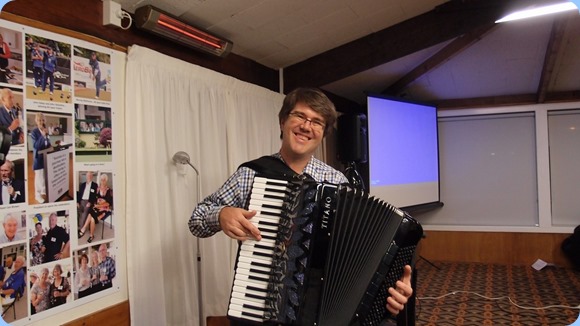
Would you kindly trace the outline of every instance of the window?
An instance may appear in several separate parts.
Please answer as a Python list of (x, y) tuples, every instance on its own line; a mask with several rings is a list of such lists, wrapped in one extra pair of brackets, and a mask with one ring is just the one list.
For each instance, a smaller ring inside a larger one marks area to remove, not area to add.
[(535, 118), (533, 113), (508, 113), (502, 114), (439, 118), (439, 136), (441, 183), (441, 197), (444, 207), (418, 219), (426, 225), (491, 226), (537, 226), (539, 221), (536, 159), (536, 151)]
[(577, 145), (580, 144), (580, 108), (579, 110), (553, 111), (548, 111), (548, 132), (550, 152), (550, 168), (552, 224), (556, 226), (575, 226), (579, 224), (580, 218), (580, 202), (578, 199), (578, 188), (580, 184), (580, 171), (578, 168), (578, 162), (580, 162), (580, 152)]

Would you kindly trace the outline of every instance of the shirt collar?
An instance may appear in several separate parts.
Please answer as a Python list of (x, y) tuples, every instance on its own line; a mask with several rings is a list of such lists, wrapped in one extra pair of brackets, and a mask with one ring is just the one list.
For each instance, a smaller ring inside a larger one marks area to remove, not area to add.
[[(305, 174), (309, 176), (317, 175), (316, 174), (316, 170), (315, 160), (314, 156), (311, 156), (309, 161), (300, 174), (300, 175), (304, 175)], [(279, 159), (286, 164), (280, 152), (271, 155)]]

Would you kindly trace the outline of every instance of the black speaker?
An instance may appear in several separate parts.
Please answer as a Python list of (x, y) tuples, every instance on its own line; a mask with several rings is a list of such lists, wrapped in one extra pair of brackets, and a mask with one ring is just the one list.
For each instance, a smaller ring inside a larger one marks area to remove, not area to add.
[(369, 159), (367, 154), (368, 150), (367, 141), (368, 143), (366, 116), (363, 114), (344, 114), (338, 117), (337, 126), (337, 153), (339, 161), (345, 163), (349, 162), (364, 163)]

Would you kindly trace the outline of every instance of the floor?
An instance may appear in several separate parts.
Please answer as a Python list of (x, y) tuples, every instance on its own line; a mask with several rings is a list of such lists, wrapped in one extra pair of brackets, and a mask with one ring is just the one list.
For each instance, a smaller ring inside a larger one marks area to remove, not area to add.
[(568, 268), (548, 267), (538, 271), (527, 265), (516, 266), (508, 265), (473, 263), (432, 262), (432, 265), (420, 259), (417, 264), (417, 280), (416, 325), (523, 325), (527, 326), (540, 325), (570, 325), (580, 317), (580, 272)]
[[(3, 315), (2, 317), (5, 322), (8, 323), (28, 317), (28, 308), (27, 304), (28, 300), (28, 290), (25, 290), (22, 297), (16, 301), (16, 303), (11, 308), (2, 307)], [(16, 315), (16, 318), (13, 316)]]
[[(508, 265), (454, 262), (436, 262), (420, 259), (416, 265), (416, 292), (415, 321), (406, 325), (429, 326), (452, 325), (504, 325), (519, 326), (570, 325), (580, 317), (580, 272), (569, 268), (547, 267), (538, 271), (527, 265), (516, 266)], [(207, 319), (208, 326), (226, 326), (230, 323), (225, 316), (214, 316)]]
[[(94, 240), (92, 240), (92, 244), (100, 242), (102, 240), (113, 239), (115, 236), (115, 229), (111, 225), (111, 217), (109, 217), (104, 221), (104, 225), (102, 222), (96, 225), (95, 227)], [(83, 237), (79, 238), (78, 243), (79, 246), (82, 246), (88, 243), (87, 241), (89, 238), (90, 234), (87, 229)], [(102, 234), (104, 236), (101, 238)]]

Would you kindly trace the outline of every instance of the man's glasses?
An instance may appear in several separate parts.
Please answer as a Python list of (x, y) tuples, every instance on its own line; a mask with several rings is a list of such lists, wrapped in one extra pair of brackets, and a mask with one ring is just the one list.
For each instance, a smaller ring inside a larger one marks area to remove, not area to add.
[(325, 127), (325, 123), (322, 121), (318, 119), (311, 119), (307, 117), (303, 113), (299, 112), (292, 112), (288, 114), (296, 121), (300, 122), (301, 124), (305, 124), (306, 122), (310, 122), (311, 126), (312, 129), (316, 131), (322, 131)]

